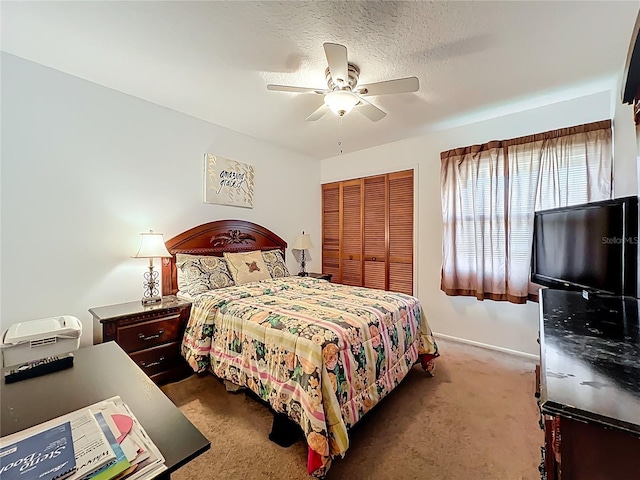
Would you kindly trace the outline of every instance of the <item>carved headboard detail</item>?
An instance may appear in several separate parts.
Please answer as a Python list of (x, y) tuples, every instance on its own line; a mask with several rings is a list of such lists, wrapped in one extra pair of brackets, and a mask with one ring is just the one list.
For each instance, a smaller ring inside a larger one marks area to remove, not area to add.
[(280, 249), (284, 255), (287, 244), (283, 239), (266, 228), (248, 221), (240, 220), (221, 220), (197, 226), (177, 235), (165, 242), (166, 247), (173, 256), (162, 260), (162, 295), (174, 295), (178, 290), (177, 280), (176, 253), (182, 253), (201, 255), (222, 256), (224, 252), (245, 252), (255, 250), (265, 250)]
[(254, 236), (248, 233), (245, 233), (240, 230), (229, 230), (228, 232), (224, 233), (217, 234), (210, 239), (210, 241), (214, 247), (218, 247), (223, 245), (242, 244), (248, 243), (248, 241), (257, 242)]

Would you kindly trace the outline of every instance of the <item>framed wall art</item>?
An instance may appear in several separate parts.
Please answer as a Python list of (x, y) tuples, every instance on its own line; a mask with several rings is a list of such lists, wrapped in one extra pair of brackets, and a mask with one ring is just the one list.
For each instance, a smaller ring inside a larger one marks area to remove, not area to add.
[(253, 166), (213, 154), (205, 154), (204, 189), (204, 202), (208, 203), (237, 206), (248, 208), (253, 208), (254, 181), (254, 170)]

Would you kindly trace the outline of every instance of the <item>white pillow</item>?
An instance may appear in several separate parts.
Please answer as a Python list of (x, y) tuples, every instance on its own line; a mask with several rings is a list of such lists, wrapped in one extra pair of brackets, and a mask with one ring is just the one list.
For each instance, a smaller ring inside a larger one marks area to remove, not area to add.
[(252, 282), (263, 280), (271, 279), (271, 276), (262, 256), (260, 249), (255, 251), (239, 253), (231, 253), (225, 252), (224, 255), (232, 277), (236, 285), (241, 285)]

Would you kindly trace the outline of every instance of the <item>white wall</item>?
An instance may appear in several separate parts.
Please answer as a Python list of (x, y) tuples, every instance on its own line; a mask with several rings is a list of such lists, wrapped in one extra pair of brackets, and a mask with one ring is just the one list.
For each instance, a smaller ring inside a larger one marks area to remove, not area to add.
[[(448, 297), (440, 289), (442, 221), (440, 191), (440, 152), (457, 147), (516, 137), (579, 124), (611, 118), (611, 95), (608, 91), (443, 131), (436, 132), (413, 138), (323, 160), (321, 164), (321, 181), (324, 183), (409, 168), (415, 164), (419, 164), (417, 184), (418, 191), (417, 214), (418, 218), (416, 247), (418, 260), (417, 279), (417, 294), (423, 304), (428, 320), (434, 332), (495, 346), (532, 354), (538, 353), (538, 304), (530, 302), (521, 306), (504, 302), (478, 301), (472, 297)], [(622, 179), (620, 190), (626, 194), (637, 192), (635, 157), (626, 156), (624, 162), (615, 162), (616, 177)], [(628, 140), (618, 139), (620, 145), (627, 146)], [(624, 123), (622, 116), (616, 123)]]
[(638, 194), (638, 180), (636, 172), (637, 150), (636, 144), (635, 125), (633, 119), (633, 105), (623, 105), (619, 96), (614, 92), (612, 96), (614, 97), (614, 114), (613, 118), (614, 138), (614, 193), (615, 197), (622, 197), (632, 195)]
[[(83, 322), (83, 345), (91, 344), (92, 330), (90, 307), (141, 299), (146, 260), (129, 258), (138, 249), (139, 233), (152, 228), (168, 238), (202, 223), (229, 218), (248, 219), (276, 232), (290, 244), (303, 229), (312, 234), (312, 241), (320, 246), (321, 199), (319, 162), (255, 139), (2, 52), (1, 133), (1, 331), (13, 323), (62, 314), (76, 315)], [(215, 153), (255, 166), (255, 196), (253, 209), (203, 204), (203, 160), (205, 152)], [(286, 263), (294, 273), (299, 269), (289, 250)], [(308, 267), (310, 272), (320, 267), (319, 253)]]

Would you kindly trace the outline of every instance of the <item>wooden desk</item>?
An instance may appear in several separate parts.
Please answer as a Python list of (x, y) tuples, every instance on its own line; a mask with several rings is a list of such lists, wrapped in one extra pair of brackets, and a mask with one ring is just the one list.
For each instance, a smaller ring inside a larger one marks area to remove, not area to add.
[(6, 385), (3, 377), (0, 392), (0, 410), (1, 414), (0, 435), (5, 436), (117, 395), (128, 405), (165, 458), (165, 464), (168, 470), (162, 474), (162, 478), (168, 478), (171, 473), (210, 448), (210, 443), (149, 378), (114, 341), (79, 349), (74, 354), (74, 366), (69, 369)]

